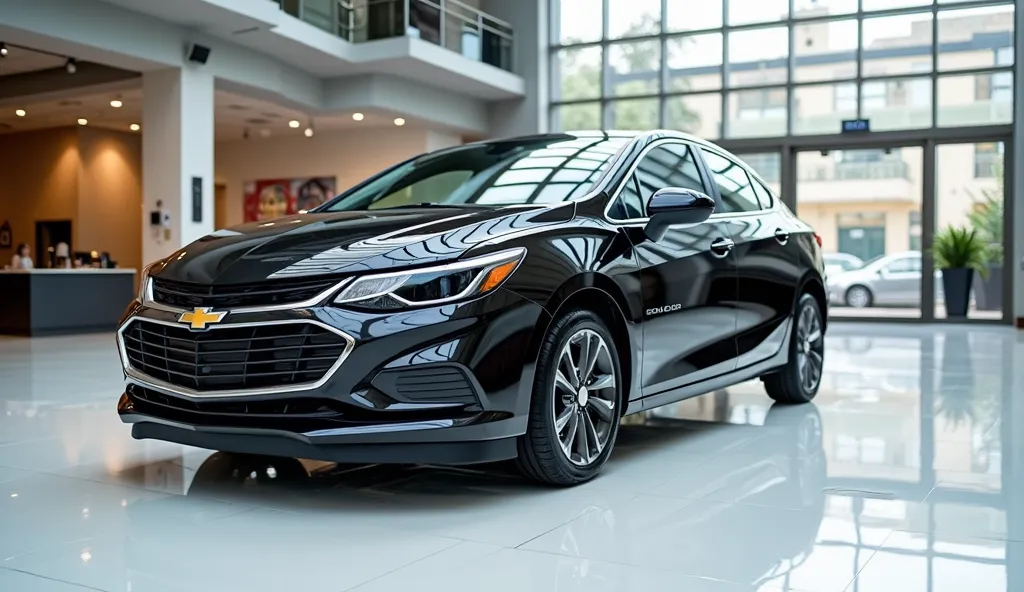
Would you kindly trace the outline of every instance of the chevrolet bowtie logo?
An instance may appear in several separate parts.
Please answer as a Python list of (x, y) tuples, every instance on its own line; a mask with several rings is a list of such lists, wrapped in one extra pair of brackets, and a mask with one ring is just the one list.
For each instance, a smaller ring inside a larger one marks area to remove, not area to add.
[(227, 311), (211, 312), (212, 309), (208, 307), (196, 307), (193, 311), (182, 313), (177, 322), (184, 323), (188, 323), (191, 329), (196, 330), (205, 330), (209, 324), (214, 324), (218, 323), (227, 315)]

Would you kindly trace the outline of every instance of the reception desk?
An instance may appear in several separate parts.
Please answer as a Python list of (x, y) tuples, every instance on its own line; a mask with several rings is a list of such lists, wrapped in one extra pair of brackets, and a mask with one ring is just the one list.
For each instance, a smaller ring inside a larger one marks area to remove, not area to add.
[(135, 269), (99, 269), (87, 268), (83, 269), (45, 269), (0, 271), (0, 334), (27, 336), (59, 335), (114, 331), (121, 316), (135, 295)]

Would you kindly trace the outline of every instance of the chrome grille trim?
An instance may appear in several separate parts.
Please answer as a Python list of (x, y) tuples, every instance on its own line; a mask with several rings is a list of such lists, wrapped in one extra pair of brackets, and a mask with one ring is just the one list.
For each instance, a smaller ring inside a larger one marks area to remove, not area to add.
[(286, 394), (314, 390), (326, 384), (338, 370), (354, 348), (355, 340), (345, 332), (319, 321), (310, 319), (293, 319), (259, 322), (230, 323), (211, 326), (208, 330), (213, 331), (224, 328), (237, 328), (291, 324), (313, 324), (340, 336), (346, 343), (344, 350), (337, 360), (327, 371), (322, 378), (315, 382), (276, 387), (207, 391), (200, 391), (175, 385), (150, 376), (132, 367), (124, 344), (123, 333), (134, 322), (146, 322), (180, 328), (183, 324), (138, 316), (132, 316), (119, 327), (116, 334), (119, 355), (127, 380), (140, 385), (183, 397), (208, 399), (275, 394)]
[[(345, 278), (318, 294), (304, 301), (273, 305), (224, 308), (217, 308), (235, 314), (250, 313), (271, 312), (313, 307), (323, 303), (350, 282), (354, 278)], [(193, 308), (181, 308), (156, 302), (153, 297), (153, 278), (149, 276), (143, 293), (144, 299), (142, 303), (145, 307), (166, 312), (177, 313), (189, 312)]]

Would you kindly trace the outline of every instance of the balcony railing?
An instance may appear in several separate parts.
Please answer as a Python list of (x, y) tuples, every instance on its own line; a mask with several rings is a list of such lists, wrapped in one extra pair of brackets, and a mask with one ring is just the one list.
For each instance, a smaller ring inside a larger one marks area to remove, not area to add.
[(820, 165), (808, 167), (801, 167), (798, 174), (800, 181), (831, 181), (854, 180), (878, 180), (895, 179), (910, 180), (909, 165), (905, 162), (897, 160), (890, 161), (850, 162), (839, 162), (832, 165)]
[(357, 43), (404, 36), (414, 37), (444, 47), (468, 58), (486, 63), (507, 71), (513, 71), (512, 52), (514, 32), (510, 24), (457, 0), (273, 0), (287, 13), (353, 43)]

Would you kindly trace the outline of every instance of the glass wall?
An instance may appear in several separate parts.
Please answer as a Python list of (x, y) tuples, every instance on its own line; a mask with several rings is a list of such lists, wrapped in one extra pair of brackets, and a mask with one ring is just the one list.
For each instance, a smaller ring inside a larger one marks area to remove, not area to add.
[(600, 127), (620, 129), (669, 128), (693, 133), (709, 139), (757, 138), (839, 133), (843, 118), (870, 117), (872, 131), (1003, 124), (1012, 122), (1014, 4), (1005, 1), (974, 2), (968, 7), (944, 0), (789, 0), (552, 0), (552, 90), (551, 123), (553, 131)]

